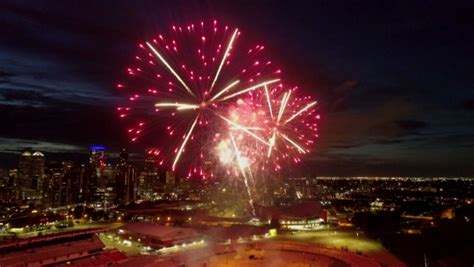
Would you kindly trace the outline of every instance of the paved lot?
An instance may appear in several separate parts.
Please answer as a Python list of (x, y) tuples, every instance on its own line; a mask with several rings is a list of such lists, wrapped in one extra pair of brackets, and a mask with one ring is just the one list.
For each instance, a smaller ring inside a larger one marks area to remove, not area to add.
[(285, 240), (293, 240), (313, 243), (331, 248), (341, 249), (341, 248), (349, 250), (349, 251), (358, 252), (373, 258), (383, 265), (388, 266), (403, 267), (407, 266), (388, 251), (379, 243), (374, 240), (368, 238), (359, 232), (348, 230), (326, 229), (328, 230), (322, 230), (307, 232), (295, 232), (292, 234), (279, 235), (278, 239)]
[[(251, 267), (268, 266), (289, 266), (293, 267), (326, 266), (331, 266), (337, 262), (338, 262), (339, 266), (350, 266), (333, 258), (322, 255), (285, 251), (259, 250), (250, 250), (248, 251), (243, 251), (234, 253), (230, 253), (222, 255), (216, 255), (209, 258), (206, 262), (211, 266), (247, 266)], [(199, 266), (198, 262), (193, 266)], [(257, 257), (252, 259), (252, 256)]]
[[(254, 242), (242, 244), (218, 245), (216, 246), (187, 251), (166, 257), (168, 259), (161, 258), (162, 261), (150, 266), (178, 266), (183, 263), (186, 266), (285, 266), (349, 266), (372, 267), (380, 267), (381, 265), (371, 258), (361, 256), (354, 253), (317, 246), (303, 242), (275, 240), (265, 240), (267, 241)], [(252, 260), (248, 257), (253, 255)]]

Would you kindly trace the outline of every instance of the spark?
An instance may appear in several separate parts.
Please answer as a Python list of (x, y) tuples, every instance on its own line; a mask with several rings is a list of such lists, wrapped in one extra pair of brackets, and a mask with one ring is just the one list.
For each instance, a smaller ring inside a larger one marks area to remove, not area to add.
[(159, 53), (149, 42), (146, 42), (147, 45), (152, 51), (160, 60), (168, 69), (176, 78), (192, 96), (196, 96), (181, 78), (174, 70)]
[(174, 171), (177, 163), (186, 144), (199, 118), (199, 114), (198, 114), (192, 124), (189, 130), (186, 135), (184, 140), (181, 145), (174, 160), (172, 167), (173, 172)]
[(245, 173), (245, 168), (247, 164), (245, 164), (244, 160), (241, 156), (241, 154), (237, 146), (233, 136), (234, 135), (230, 134), (231, 140), (234, 150), (237, 160), (238, 165), (243, 177), (244, 177), (245, 181), (247, 179), (246, 172)]
[(298, 149), (300, 153), (305, 154), (306, 152), (302, 147), (295, 142), (285, 135), (280, 133), (280, 134), (282, 137), (296, 148)]
[(303, 108), (293, 115), (288, 119), (284, 122), (286, 124), (291, 121), (299, 115), (313, 106), (317, 104), (317, 101), (313, 101), (315, 102), (312, 102), (307, 105)]
[(199, 107), (199, 105), (192, 104), (180, 103), (158, 103), (154, 105), (156, 106), (154, 107), (176, 107), (177, 110), (194, 109), (200, 108)]
[(253, 137), (257, 140), (267, 145), (269, 144), (269, 143), (257, 135), (253, 133), (245, 127), (219, 114), (217, 114), (218, 116), (233, 126), (239, 130), (241, 130)]
[(271, 139), (270, 140), (267, 156), (267, 158), (270, 158), (273, 147), (275, 143), (275, 140), (276, 136), (275, 131), (272, 135)]
[(274, 79), (266, 81), (250, 87), (245, 89), (243, 89), (233, 94), (226, 96), (220, 100), (227, 100), (236, 96), (239, 95), (243, 94), (247, 92), (252, 91), (258, 88), (266, 85), (275, 83), (281, 80), (279, 79)]
[(274, 118), (273, 114), (272, 107), (270, 99), (270, 96), (268, 90), (267, 85), (264, 85), (264, 89), (267, 102), (269, 110), (269, 112), (271, 116), (272, 120)]
[(230, 40), (223, 56), (217, 71), (213, 81), (209, 90), (211, 92), (217, 80), (222, 68), (225, 61), (231, 48), (235, 38), (238, 32), (238, 28), (237, 30), (236, 28)]
[(291, 93), (291, 91), (287, 91), (283, 96), (279, 111), (277, 118), (277, 123), (279, 123), (284, 112)]
[(250, 204), (252, 208), (252, 212), (255, 217), (255, 213), (256, 214), (254, 205), (253, 204), (253, 199), (252, 195), (248, 181), (248, 178), (245, 171), (245, 168), (248, 168), (250, 176), (251, 175), (252, 176), (251, 170), (248, 167), (248, 159), (245, 158), (245, 159), (241, 157), (241, 154), (231, 133), (230, 135), (232, 143), (236, 156), (239, 168), (244, 179), (244, 183), (246, 187), (248, 196), (249, 196), (249, 204)]
[(212, 102), (213, 101), (226, 92), (240, 82), (241, 81), (237, 80), (233, 82), (219, 92), (215, 95), (208, 101)]

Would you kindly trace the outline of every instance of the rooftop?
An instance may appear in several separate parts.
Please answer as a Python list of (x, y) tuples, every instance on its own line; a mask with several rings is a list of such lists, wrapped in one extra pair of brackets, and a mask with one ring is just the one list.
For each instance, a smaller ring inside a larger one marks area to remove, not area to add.
[(176, 240), (191, 238), (197, 237), (198, 235), (196, 231), (192, 229), (186, 228), (165, 226), (153, 223), (144, 223), (139, 222), (135, 223), (129, 223), (120, 228), (126, 232), (134, 233), (149, 236), (155, 238), (159, 238), (163, 242), (168, 242)]

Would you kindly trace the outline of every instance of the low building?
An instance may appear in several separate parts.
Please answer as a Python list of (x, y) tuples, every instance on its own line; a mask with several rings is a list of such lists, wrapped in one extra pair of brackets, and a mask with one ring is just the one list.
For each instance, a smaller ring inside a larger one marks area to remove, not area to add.
[(319, 228), (324, 221), (325, 223), (327, 216), (327, 211), (323, 209), (319, 202), (311, 201), (303, 201), (292, 205), (280, 208), (273, 208), (260, 206), (256, 208), (258, 211), (257, 213), (261, 220), (271, 222), (277, 220), (282, 229), (301, 230), (310, 230)]
[(2, 254), (0, 258), (0, 266), (34, 266), (55, 265), (83, 258), (87, 258), (92, 256), (102, 254), (105, 245), (94, 235), (89, 238), (81, 240), (74, 241), (57, 244), (54, 244), (42, 246), (38, 245), (33, 248), (22, 250), (16, 252), (6, 253)]
[(190, 243), (200, 239), (201, 236), (193, 229), (177, 227), (165, 226), (154, 223), (143, 223), (129, 223), (118, 229), (118, 234), (125, 239), (141, 242), (144, 246), (148, 246), (152, 248), (157, 249), (164, 247), (168, 247), (176, 245)]

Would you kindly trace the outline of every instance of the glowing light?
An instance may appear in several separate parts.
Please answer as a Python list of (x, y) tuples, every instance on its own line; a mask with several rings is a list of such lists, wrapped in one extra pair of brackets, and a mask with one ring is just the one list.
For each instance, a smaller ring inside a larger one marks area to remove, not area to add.
[(175, 170), (176, 165), (187, 142), (194, 129), (195, 126), (199, 118), (197, 115), (193, 122), (189, 130), (186, 135), (184, 140), (181, 145), (176, 156), (172, 166), (172, 169)]
[[(250, 198), (252, 199), (250, 185), (257, 173), (282, 170), (283, 163), (296, 163), (301, 160), (299, 155), (307, 153), (317, 134), (316, 114), (313, 109), (316, 102), (307, 97), (296, 92), (296, 87), (288, 89), (280, 79), (281, 70), (273, 61), (266, 57), (263, 44), (247, 44), (245, 39), (241, 39), (238, 28), (217, 27), (217, 23), (212, 20), (208, 23), (203, 21), (193, 24), (173, 25), (168, 33), (159, 34), (157, 38), (139, 45), (138, 54), (133, 56), (131, 65), (127, 65), (125, 78), (115, 85), (129, 97), (129, 106), (117, 108), (117, 113), (127, 125), (128, 136), (132, 142), (138, 142), (143, 135), (152, 136), (159, 131), (165, 131), (167, 139), (153, 144), (161, 147), (156, 153), (149, 154), (156, 157), (156, 162), (164, 168), (171, 169), (180, 175), (184, 172), (190, 177), (212, 178), (222, 168), (229, 178), (243, 177)], [(161, 132), (156, 136), (164, 136)]]
[(228, 56), (229, 52), (231, 48), (235, 38), (238, 32), (238, 28), (237, 30), (236, 28), (231, 38), (225, 51), (219, 66), (209, 91), (213, 91), (212, 90), (218, 78), (221, 71), (223, 65)]
[(295, 142), (285, 135), (284, 134), (280, 134), (282, 137), (295, 147), (301, 152), (299, 153), (305, 154), (306, 152), (302, 147)]
[(176, 78), (184, 87), (191, 95), (196, 96), (181, 78), (174, 70), (166, 61), (154, 47), (148, 42), (146, 42), (147, 45), (152, 51), (160, 60), (168, 69)]
[(267, 157), (268, 159), (271, 155), (272, 150), (275, 143), (276, 133), (273, 133), (271, 138), (270, 139), (269, 145), (268, 148)]
[(257, 135), (253, 133), (245, 127), (244, 127), (233, 121), (221, 115), (217, 115), (221, 118), (227, 122), (231, 125), (238, 129), (243, 131), (253, 137), (257, 140), (263, 143), (268, 145), (268, 142), (263, 139)]
[(212, 101), (213, 101), (219, 97), (223, 94), (227, 92), (230, 89), (236, 85), (241, 81), (237, 80), (236, 80), (220, 91), (209, 100)]
[(290, 122), (291, 121), (299, 115), (307, 110), (313, 106), (317, 104), (317, 101), (316, 101), (309, 103), (309, 104), (300, 110), (288, 119), (285, 122), (285, 124)]
[(199, 108), (199, 105), (192, 104), (176, 103), (159, 103), (155, 104), (155, 107), (176, 107), (178, 111), (179, 110), (190, 109), (195, 109)]
[(224, 164), (225, 165), (230, 164), (233, 160), (233, 152), (228, 141), (227, 140), (224, 140), (220, 141), (216, 149), (219, 157), (220, 162)]
[(240, 90), (237, 92), (233, 94), (227, 96), (223, 98), (222, 99), (222, 100), (226, 100), (242, 94), (246, 93), (250, 91), (252, 91), (260, 87), (264, 87), (263, 86), (278, 82), (281, 79), (274, 79), (272, 80), (266, 81), (256, 85), (250, 87), (245, 89)]
[(268, 90), (267, 85), (264, 85), (265, 96), (267, 101), (268, 106), (270, 115), (271, 115), (272, 120), (274, 116), (273, 114), (271, 102), (270, 97)]
[(280, 122), (282, 116), (284, 112), (289, 98), (291, 93), (291, 91), (289, 91), (285, 93), (282, 100), (279, 111), (277, 118), (277, 122)]

